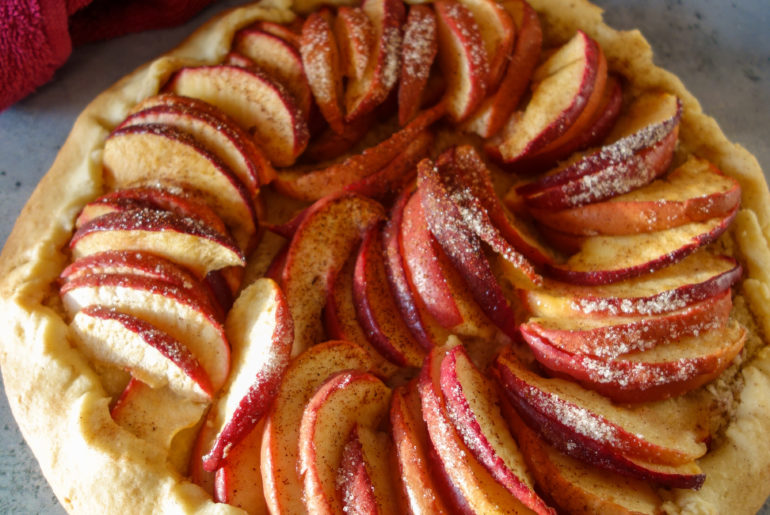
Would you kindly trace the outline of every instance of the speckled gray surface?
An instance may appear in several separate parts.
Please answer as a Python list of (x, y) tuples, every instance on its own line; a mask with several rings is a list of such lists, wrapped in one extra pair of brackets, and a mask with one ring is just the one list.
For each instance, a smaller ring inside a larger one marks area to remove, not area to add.
[[(770, 5), (767, 0), (737, 1), (715, 0), (595, 0), (607, 10), (606, 19), (616, 28), (640, 28), (655, 49), (657, 62), (680, 76), (690, 90), (701, 100), (705, 111), (717, 119), (730, 139), (741, 143), (757, 156), (768, 177), (770, 170), (770, 146), (766, 142), (770, 129), (770, 27)], [(216, 4), (184, 26), (175, 29), (135, 35), (78, 49), (51, 82), (36, 93), (0, 115), (0, 241), (5, 242), (15, 219), (40, 178), (50, 166), (74, 119), (89, 100), (120, 77), (163, 51), (172, 47), (204, 19), (225, 7), (242, 3), (237, 0), (228, 0)], [(57, 514), (64, 513), (41, 474), (11, 415), (5, 395), (0, 395), (0, 514), (26, 513)], [(766, 507), (761, 513), (770, 515), (770, 508)]]

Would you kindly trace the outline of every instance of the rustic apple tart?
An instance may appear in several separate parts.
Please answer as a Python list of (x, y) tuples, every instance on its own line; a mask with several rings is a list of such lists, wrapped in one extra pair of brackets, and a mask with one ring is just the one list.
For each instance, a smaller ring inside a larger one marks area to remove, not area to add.
[(13, 413), (62, 505), (72, 513), (565, 513), (754, 513), (770, 493), (770, 341), (770, 196), (756, 159), (727, 139), (675, 77), (653, 65), (651, 51), (639, 32), (618, 32), (604, 25), (600, 10), (584, 1), (498, 0), (363, 0), (362, 4), (274, 1), (234, 9), (205, 25), (173, 51), (142, 67), (97, 97), (81, 114), (62, 150), (24, 209), (0, 258), (3, 375)]

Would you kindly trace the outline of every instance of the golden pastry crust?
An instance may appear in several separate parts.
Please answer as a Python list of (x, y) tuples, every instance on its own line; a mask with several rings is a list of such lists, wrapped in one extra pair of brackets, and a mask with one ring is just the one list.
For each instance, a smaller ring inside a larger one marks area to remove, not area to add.
[[(5, 387), (15, 418), (61, 503), (69, 512), (98, 513), (122, 511), (129, 505), (134, 512), (177, 512), (242, 513), (238, 509), (213, 502), (204, 491), (174, 471), (156, 447), (129, 434), (114, 423), (108, 411), (110, 398), (85, 358), (70, 345), (67, 326), (57, 307), (56, 279), (69, 258), (65, 250), (79, 209), (102, 192), (101, 149), (105, 137), (139, 101), (156, 93), (173, 71), (184, 65), (219, 62), (226, 54), (235, 31), (257, 19), (286, 22), (293, 18), (289, 2), (272, 1), (231, 11), (207, 23), (175, 50), (137, 70), (97, 97), (80, 115), (52, 167), (39, 184), (19, 218), (0, 258), (0, 324), (4, 327), (0, 355)], [(737, 293), (749, 308), (764, 347), (742, 363), (737, 381), (743, 385), (735, 412), (718, 446), (698, 462), (708, 477), (701, 491), (672, 491), (663, 509), (676, 513), (755, 513), (770, 493), (770, 441), (763, 436), (770, 425), (770, 351), (767, 347), (770, 324), (770, 194), (756, 159), (742, 147), (729, 142), (713, 119), (703, 114), (699, 104), (675, 76), (653, 65), (651, 48), (638, 31), (618, 32), (603, 24), (601, 10), (585, 1), (529, 0), (542, 17), (546, 40), (563, 41), (579, 27), (600, 42), (612, 70), (630, 79), (632, 92), (653, 89), (670, 91), (682, 99), (684, 110), (680, 131), (680, 149), (708, 159), (740, 182), (743, 190), (742, 208), (727, 238), (746, 273)], [(314, 0), (294, 4), (299, 11), (311, 10)]]

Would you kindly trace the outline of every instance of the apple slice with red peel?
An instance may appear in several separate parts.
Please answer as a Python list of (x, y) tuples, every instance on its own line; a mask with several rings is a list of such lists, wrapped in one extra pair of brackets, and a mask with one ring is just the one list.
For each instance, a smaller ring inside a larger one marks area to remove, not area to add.
[(347, 186), (357, 182), (381, 170), (405, 151), (418, 135), (443, 116), (444, 110), (443, 105), (438, 105), (424, 111), (419, 114), (405, 127), (378, 144), (348, 158), (341, 162), (311, 172), (283, 171), (274, 183), (278, 191), (291, 197), (307, 201), (314, 201), (326, 196), (338, 193)]
[(634, 514), (656, 514), (662, 501), (655, 491), (647, 482), (620, 476), (607, 472), (561, 453), (548, 444), (526, 425), (510, 406), (504, 403), (503, 411), (523, 451), (526, 460), (537, 484), (549, 498), (562, 510), (567, 513), (584, 513), (589, 511), (597, 513)]
[[(458, 491), (471, 513), (527, 513), (529, 509), (499, 483), (477, 459), (465, 443), (449, 416), (440, 384), (440, 369), (444, 357), (458, 341), (450, 338), (450, 343), (444, 347), (437, 347), (430, 352), (421, 371), (418, 382), (423, 418), (434, 450), (452, 487)], [(547, 509), (540, 513), (554, 513)]]
[(328, 293), (327, 277), (341, 269), (368, 228), (384, 218), (384, 210), (380, 204), (368, 198), (353, 194), (344, 194), (322, 199), (312, 206), (297, 229), (288, 249), (281, 283), (285, 293), (294, 323), (295, 335), (291, 356), (295, 356), (320, 340), (323, 330), (321, 316)]
[(747, 330), (735, 322), (731, 322), (727, 327), (709, 331), (696, 336), (689, 336), (640, 352), (634, 352), (607, 359), (580, 354), (571, 354), (559, 349), (540, 337), (530, 333), (522, 333), (538, 361), (551, 371), (569, 376), (585, 386), (619, 402), (644, 402), (664, 399), (686, 393), (716, 378), (728, 367), (743, 348)]
[(722, 218), (716, 218), (700, 223), (692, 223), (663, 231), (623, 236), (601, 236), (587, 237), (582, 243), (580, 251), (574, 255), (563, 265), (546, 265), (546, 273), (553, 278), (567, 283), (579, 285), (592, 285), (612, 283), (650, 273), (677, 262), (718, 238), (729, 226), (736, 214), (737, 210)]
[(333, 339), (349, 341), (357, 344), (368, 352), (375, 364), (373, 370), (377, 375), (386, 378), (393, 376), (399, 368), (384, 357), (375, 347), (371, 345), (364, 329), (358, 319), (353, 291), (353, 277), (357, 255), (353, 253), (343, 267), (336, 273), (331, 274), (329, 278), (328, 296), (324, 310), (324, 327), (328, 336)]
[(405, 22), (401, 53), (401, 69), (398, 89), (399, 121), (400, 126), (406, 125), (418, 112), (422, 103), (431, 68), (436, 56), (438, 49), (437, 23), (435, 14), (429, 6), (423, 5), (411, 5)]
[(305, 151), (300, 158), (300, 164), (311, 165), (322, 162), (340, 159), (365, 137), (375, 122), (375, 112), (342, 125), (341, 134), (328, 127), (319, 134), (311, 139)]
[(112, 308), (144, 320), (173, 337), (189, 349), (208, 374), (214, 391), (218, 391), (229, 373), (230, 361), (230, 349), (223, 328), (212, 310), (182, 289), (165, 282), (141, 276), (116, 274), (86, 275), (63, 284), (60, 292), (65, 309), (72, 316), (85, 307), (94, 305)]
[(493, 371), (506, 397), (525, 420), (537, 429), (546, 440), (574, 457), (592, 456), (591, 462), (596, 464), (616, 462), (615, 468), (621, 468), (628, 458), (666, 465), (675, 466), (691, 463), (704, 455), (707, 449), (703, 441), (702, 416), (679, 408), (676, 403), (669, 402), (653, 403), (630, 406), (616, 404), (605, 397), (569, 381), (556, 378), (544, 378), (525, 367), (510, 348), (499, 355), (493, 367)]
[(724, 216), (733, 210), (740, 203), (741, 189), (737, 181), (724, 175), (708, 161), (692, 157), (682, 165), (662, 179), (657, 180), (646, 186), (608, 200), (574, 208), (556, 211), (545, 209), (531, 208), (530, 212), (540, 223), (567, 233), (579, 235), (622, 235), (663, 230), (693, 222), (702, 222), (711, 218)]
[(536, 11), (524, 0), (505, 0), (499, 3), (508, 13), (514, 22), (516, 37), (514, 49), (509, 58), (505, 72), (495, 93), (487, 97), (465, 125), (465, 129), (484, 138), (489, 138), (495, 135), (504, 127), (526, 92), (540, 56), (543, 38), (541, 25)]
[(132, 378), (110, 411), (111, 416), (116, 423), (140, 439), (156, 444), (163, 449), (168, 450), (172, 447), (173, 439), (180, 431), (195, 426), (201, 419), (205, 412), (208, 403), (194, 400), (188, 397), (180, 396), (167, 387), (152, 388), (136, 378)]
[(113, 309), (92, 305), (84, 308), (75, 315), (70, 325), (78, 347), (89, 359), (129, 370), (133, 376), (154, 388), (166, 387), (178, 396), (193, 399), (199, 402), (208, 402), (214, 393), (208, 374), (186, 346), (163, 331), (141, 319)]
[(392, 445), (389, 437), (386, 433), (376, 432), (369, 428), (355, 424), (344, 447), (340, 467), (337, 472), (336, 483), (338, 494), (342, 500), (344, 513), (377, 514), (399, 513), (397, 490), (394, 484), (396, 477), (391, 464)]
[(390, 289), (386, 274), (380, 225), (373, 225), (366, 233), (359, 249), (353, 276), (353, 293), (357, 317), (372, 346), (390, 361), (400, 366), (420, 367), (423, 362), (424, 351), (413, 337), (401, 315)]
[(228, 450), (227, 459), (215, 472), (214, 479), (213, 495), (215, 502), (228, 504), (242, 509), (253, 515), (268, 515), (268, 511), (263, 490), (262, 478), (260, 472), (261, 461), (260, 456), (260, 450), (263, 433), (264, 422), (260, 419), (243, 439)]
[(438, 58), (442, 72), (446, 79), (446, 89), (443, 101), (447, 109), (447, 113), (453, 122), (458, 123), (470, 116), (480, 104), (488, 91), (489, 65), (485, 48), (478, 26), (469, 8), (454, 0), (441, 0), (433, 3), (437, 18), (438, 50)]
[(305, 75), (302, 58), (298, 50), (282, 38), (254, 28), (245, 28), (236, 33), (232, 45), (232, 49), (239, 54), (248, 58), (260, 69), (284, 86), (293, 96), (297, 105), (307, 119), (309, 115), (312, 99), (312, 94)]
[(242, 292), (229, 312), (225, 327), (231, 347), (231, 371), (219, 397), (209, 415), (209, 421), (216, 429), (216, 435), (209, 450), (202, 460), (205, 469), (213, 472), (229, 459), (228, 450), (239, 443), (251, 431), (266, 412), (275, 395), (283, 373), (288, 364), (293, 340), (293, 326), (285, 296), (276, 283), (269, 279), (259, 279)]
[(516, 26), (510, 14), (496, 0), (459, 0), (471, 13), (478, 26), (480, 35), (486, 52), (489, 74), (487, 78), (487, 91), (495, 91), (505, 71), (508, 60), (515, 44)]
[(261, 469), (266, 501), (271, 513), (304, 513), (303, 492), (303, 481), (297, 470), (299, 431), (304, 409), (313, 395), (329, 376), (345, 370), (370, 370), (373, 364), (368, 352), (353, 343), (342, 341), (331, 341), (322, 343), (310, 348), (292, 361), (284, 374), (278, 391), (266, 419), (261, 452)]
[(420, 398), (413, 381), (394, 390), (390, 409), (390, 421), (395, 453), (400, 473), (402, 494), (410, 511), (416, 514), (432, 514), (443, 515), (451, 513), (442, 497), (441, 487), (437, 484), (435, 467), (429, 455), (432, 451), (430, 441), (421, 412)]
[(519, 328), (526, 339), (528, 334), (533, 334), (548, 341), (552, 345), (566, 352), (580, 354), (586, 354), (602, 358), (614, 358), (626, 353), (646, 350), (680, 337), (695, 335), (723, 327), (727, 324), (732, 305), (731, 293), (726, 291), (717, 296), (698, 302), (680, 310), (672, 311), (664, 314), (645, 317), (580, 318), (565, 319), (559, 318), (533, 318)]
[(445, 399), (449, 418), (475, 457), (499, 483), (524, 504), (535, 512), (546, 513), (550, 511), (543, 501), (534, 491), (534, 486), (518, 446), (510, 433), (500, 412), (498, 397), (493, 385), (489, 383), (471, 361), (463, 346), (459, 345), (447, 352), (440, 365), (440, 386)]
[(583, 287), (549, 281), (545, 282), (542, 290), (519, 290), (524, 305), (532, 316), (555, 318), (587, 317), (600, 318), (614, 316), (654, 315), (674, 311), (723, 293), (739, 280), (742, 274), (742, 268), (733, 258), (704, 252), (698, 252), (678, 262), (651, 274), (646, 274), (636, 278), (612, 284), (587, 287)]
[(332, 129), (338, 133), (343, 133), (344, 119), (344, 113), (342, 105), (343, 87), (343, 80), (339, 49), (333, 28), (334, 22), (332, 13), (327, 7), (309, 15), (303, 24), (300, 42), (300, 51), (307, 81), (317, 104), (324, 118)]
[(254, 139), (271, 162), (277, 166), (290, 166), (307, 145), (309, 134), (303, 113), (289, 92), (264, 73), (239, 67), (226, 65), (181, 68), (173, 75), (165, 89), (179, 95), (193, 97), (213, 104), (230, 116), (244, 129), (254, 134)]
[(245, 186), (218, 158), (200, 146), (192, 137), (177, 129), (163, 125), (147, 124), (148, 125), (126, 127), (115, 131), (106, 139), (103, 157), (105, 187), (115, 190), (139, 186), (155, 186), (159, 184), (165, 187), (185, 189), (189, 194), (212, 207), (230, 229), (240, 248), (249, 249), (257, 232), (257, 223), (255, 207)]
[(300, 35), (296, 29), (296, 25), (301, 25), (302, 21), (302, 18), (297, 18), (294, 23), (295, 27), (278, 23), (267, 21), (259, 21), (252, 26), (257, 29), (281, 38), (297, 49), (300, 47)]
[(334, 30), (339, 50), (342, 74), (352, 80), (360, 80), (364, 76), (370, 57), (373, 53), (375, 42), (374, 28), (371, 21), (365, 12), (359, 7), (339, 6), (334, 24)]
[(578, 119), (592, 96), (600, 66), (600, 49), (596, 42), (583, 32), (579, 31), (570, 41), (561, 47), (533, 72), (534, 88), (531, 99), (522, 113), (513, 115), (506, 129), (495, 139), (491, 141), (488, 148), (499, 156), (503, 162), (510, 163), (531, 155), (563, 136)]
[(363, 74), (360, 78), (353, 78), (348, 82), (345, 92), (346, 119), (348, 123), (372, 111), (384, 102), (399, 79), (402, 33), (402, 26), (406, 16), (404, 4), (401, 0), (364, 0), (361, 5), (361, 9), (370, 20), (373, 30), (373, 47)]
[(128, 211), (109, 213), (92, 220), (76, 231), (69, 244), (75, 259), (111, 250), (128, 250), (150, 252), (156, 254), (193, 271), (200, 277), (204, 277), (208, 272), (231, 266), (242, 266), (246, 263), (243, 255), (232, 240), (190, 218), (181, 217), (170, 212), (150, 209), (138, 209)]

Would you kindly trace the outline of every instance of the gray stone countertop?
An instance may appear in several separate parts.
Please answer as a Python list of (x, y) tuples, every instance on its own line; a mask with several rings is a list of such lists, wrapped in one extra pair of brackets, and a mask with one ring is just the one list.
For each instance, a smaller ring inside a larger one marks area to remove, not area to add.
[[(770, 27), (770, 7), (765, 0), (595, 0), (606, 9), (607, 22), (618, 28), (640, 28), (656, 51), (656, 62), (677, 74), (701, 102), (705, 111), (716, 118), (729, 138), (744, 145), (757, 156), (766, 176), (770, 177), (770, 146), (766, 143), (770, 128)], [(40, 179), (50, 166), (77, 115), (94, 96), (131, 70), (174, 46), (204, 20), (225, 8), (243, 3), (237, 0), (227, 0), (214, 4), (182, 27), (133, 35), (107, 42), (78, 48), (50, 83), (0, 115), (0, 242), (5, 242), (22, 207)], [(10, 412), (5, 395), (0, 395), (0, 513), (64, 513), (21, 436)], [(767, 505), (761, 513), (770, 514)]]

